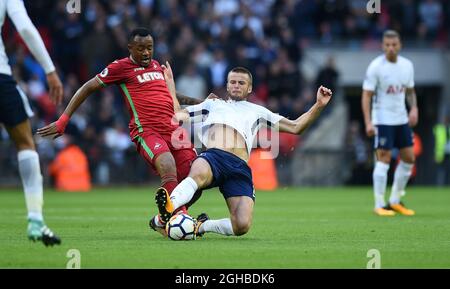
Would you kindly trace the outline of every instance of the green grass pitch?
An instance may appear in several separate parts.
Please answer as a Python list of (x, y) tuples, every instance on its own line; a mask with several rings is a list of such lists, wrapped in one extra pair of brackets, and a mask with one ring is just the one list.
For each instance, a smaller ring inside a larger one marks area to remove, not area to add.
[[(154, 188), (118, 188), (96, 189), (88, 193), (63, 193), (45, 191), (45, 215), (47, 224), (61, 237), (63, 242), (61, 246), (49, 248), (40, 243), (32, 243), (26, 239), (26, 225), (24, 197), (21, 190), (0, 190), (0, 268), (65, 268), (69, 259), (66, 255), (69, 249), (78, 249), (81, 255), (80, 268), (366, 268), (371, 258), (366, 255), (371, 248), (380, 251), (381, 268), (450, 268), (450, 189), (410, 187), (405, 202), (417, 212), (416, 216), (377, 217), (372, 212), (373, 198), (370, 187), (354, 188), (290, 188), (269, 192), (257, 192), (253, 224), (249, 233), (240, 237), (227, 237), (209, 233), (198, 241), (171, 241), (150, 230), (147, 225), (149, 216), (157, 211), (153, 200)], [(220, 193), (215, 190), (206, 191), (190, 212), (194, 216), (204, 211), (214, 218), (228, 217), (226, 205)]]

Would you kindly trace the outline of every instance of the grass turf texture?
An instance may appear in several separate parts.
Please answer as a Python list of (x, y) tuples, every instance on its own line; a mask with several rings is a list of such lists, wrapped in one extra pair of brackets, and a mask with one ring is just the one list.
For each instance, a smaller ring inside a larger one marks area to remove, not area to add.
[[(258, 192), (252, 228), (248, 234), (240, 237), (228, 237), (210, 233), (196, 241), (171, 241), (148, 229), (148, 218), (156, 212), (153, 188), (120, 188), (96, 189), (89, 193), (59, 193), (47, 190), (45, 194), (45, 215), (47, 224), (62, 238), (62, 246), (47, 248), (41, 243), (32, 243), (26, 239), (26, 213), (23, 193), (19, 190), (0, 190), (0, 268), (65, 268), (69, 259), (66, 255), (69, 249), (78, 249), (81, 254), (81, 268), (365, 268), (370, 258), (366, 256), (369, 249), (377, 249), (381, 253), (381, 268), (450, 268), (450, 189), (424, 188), (411, 187), (404, 201), (417, 212), (416, 216), (377, 217), (372, 213), (373, 199), (370, 187), (358, 188), (296, 188), (280, 189), (274, 192)], [(204, 211), (215, 219), (229, 216), (226, 205), (220, 193), (215, 190), (206, 191), (190, 211), (191, 215), (195, 216)]]

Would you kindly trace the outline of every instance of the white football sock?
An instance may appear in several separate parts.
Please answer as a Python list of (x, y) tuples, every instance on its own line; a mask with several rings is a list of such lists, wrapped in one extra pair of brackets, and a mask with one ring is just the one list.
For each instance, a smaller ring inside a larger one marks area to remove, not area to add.
[(228, 236), (234, 235), (234, 233), (232, 227), (231, 221), (228, 217), (223, 219), (217, 220), (208, 220), (201, 224), (199, 231), (201, 233), (212, 232)]
[(407, 163), (400, 161), (395, 171), (394, 176), (394, 181), (392, 187), (392, 191), (391, 193), (389, 202), (392, 204), (399, 204), (401, 196), (404, 195), (404, 191), (407, 183), (410, 177), (412, 172), (413, 164)]
[(18, 165), (21, 178), (25, 194), (26, 203), (28, 212), (28, 218), (34, 220), (43, 221), (42, 211), (43, 203), (43, 180), (40, 168), (39, 157), (36, 151), (32, 150), (23, 150), (18, 152)]
[(379, 161), (377, 161), (373, 172), (373, 184), (375, 203), (375, 208), (380, 208), (385, 206), (385, 199), (384, 197), (387, 185), (388, 173), (389, 168), (389, 164), (384, 163)]
[(197, 183), (195, 182), (193, 178), (189, 177), (187, 177), (181, 182), (177, 185), (171, 194), (170, 197), (171, 200), (175, 210), (189, 202), (192, 198), (195, 192), (197, 191), (198, 187)]

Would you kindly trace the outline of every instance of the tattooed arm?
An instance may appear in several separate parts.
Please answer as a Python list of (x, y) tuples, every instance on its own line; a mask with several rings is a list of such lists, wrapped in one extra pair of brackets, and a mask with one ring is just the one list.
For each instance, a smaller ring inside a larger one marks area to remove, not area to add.
[(418, 115), (417, 98), (416, 93), (414, 88), (407, 88), (406, 91), (406, 99), (410, 109), (409, 114), (409, 123), (411, 127), (413, 127), (417, 125), (419, 116)]
[(176, 95), (178, 100), (181, 105), (193, 105), (198, 104), (202, 102), (202, 100), (189, 97), (178, 92), (176, 92)]

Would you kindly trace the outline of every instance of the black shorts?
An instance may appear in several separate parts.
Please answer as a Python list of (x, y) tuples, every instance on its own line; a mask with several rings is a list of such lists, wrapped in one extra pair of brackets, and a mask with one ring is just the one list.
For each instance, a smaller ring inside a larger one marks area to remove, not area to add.
[(400, 149), (413, 146), (413, 133), (411, 129), (407, 123), (403, 125), (376, 125), (374, 143), (374, 148), (377, 149), (392, 150), (394, 147)]
[(0, 74), (0, 122), (9, 127), (13, 127), (29, 118), (33, 116), (33, 112), (30, 105), (28, 100), (24, 92), (20, 88), (17, 84), (15, 80), (9, 75), (4, 74)]

